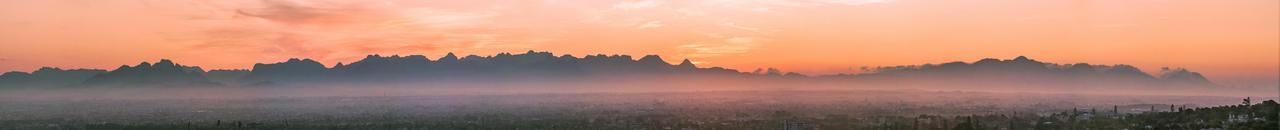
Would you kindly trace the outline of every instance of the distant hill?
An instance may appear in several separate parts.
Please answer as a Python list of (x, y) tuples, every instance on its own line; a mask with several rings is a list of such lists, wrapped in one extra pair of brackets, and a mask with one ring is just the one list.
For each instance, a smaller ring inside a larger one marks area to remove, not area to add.
[(55, 68), (43, 68), (32, 73), (11, 72), (0, 75), (0, 87), (27, 86), (187, 86), (191, 85), (214, 86), (224, 85), (243, 86), (265, 86), (289, 84), (368, 83), (460, 82), (506, 82), (526, 80), (590, 80), (603, 78), (637, 78), (680, 79), (713, 77), (730, 78), (756, 78), (749, 81), (766, 81), (755, 79), (764, 78), (786, 80), (812, 80), (873, 83), (938, 81), (945, 82), (988, 82), (1034, 84), (1098, 85), (1107, 84), (1138, 85), (1191, 85), (1204, 86), (1214, 84), (1198, 73), (1181, 68), (1163, 69), (1157, 77), (1128, 65), (1096, 65), (1084, 63), (1066, 64), (1046, 63), (1023, 57), (1006, 60), (988, 58), (969, 63), (963, 62), (866, 68), (867, 73), (830, 75), (811, 77), (796, 73), (790, 73), (771, 68), (747, 72), (717, 67), (701, 68), (686, 59), (674, 65), (656, 55), (647, 55), (637, 59), (627, 55), (588, 55), (581, 57), (569, 55), (555, 55), (549, 52), (529, 51), (521, 54), (501, 53), (490, 56), (469, 55), (460, 57), (452, 53), (433, 60), (421, 55), (398, 56), (369, 55), (362, 59), (348, 64), (338, 63), (330, 67), (314, 60), (296, 58), (274, 63), (259, 63), (247, 70), (214, 70), (206, 72), (199, 67), (177, 64), (169, 60), (162, 60), (153, 64), (145, 62), (132, 66), (125, 65), (111, 71), (82, 69), (74, 70), (63, 70)]
[(322, 64), (316, 61), (309, 59), (298, 59), (289, 59), (288, 61), (268, 64), (259, 63), (254, 65), (252, 69), (248, 71), (240, 80), (247, 80), (244, 82), (282, 81), (305, 80), (319, 80), (319, 78), (326, 75), (329, 70)]
[(0, 75), (0, 88), (10, 87), (11, 88), (16, 88), (20, 87), (25, 88), (41, 88), (60, 87), (78, 84), (98, 74), (106, 73), (108, 71), (93, 69), (80, 69), (64, 70), (59, 68), (49, 67), (44, 67), (31, 72), (33, 73), (19, 72), (8, 72)]
[(1190, 84), (1213, 84), (1209, 80), (1199, 73), (1197, 72), (1192, 72), (1184, 68), (1178, 68), (1172, 69), (1165, 67), (1167, 68), (1162, 68), (1159, 78), (1167, 81), (1172, 82)]
[(1085, 85), (1111, 84), (1144, 85), (1212, 85), (1210, 81), (1198, 73), (1183, 69), (1165, 69), (1161, 76), (1155, 77), (1133, 66), (1121, 64), (1115, 65), (1095, 65), (1086, 63), (1064, 64), (1057, 64), (1038, 61), (1022, 56), (1009, 60), (987, 58), (970, 63), (962, 62), (952, 62), (940, 64), (932, 64), (868, 68), (869, 73), (859, 74), (848, 74), (836, 75), (827, 77), (850, 79), (865, 81), (918, 81), (922, 80), (939, 81), (988, 82), (1017, 83), (1064, 84)]

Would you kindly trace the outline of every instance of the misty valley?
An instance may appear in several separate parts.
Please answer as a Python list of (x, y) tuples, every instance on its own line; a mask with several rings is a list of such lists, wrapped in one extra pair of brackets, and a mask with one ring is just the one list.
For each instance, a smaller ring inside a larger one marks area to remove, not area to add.
[[(578, 93), (466, 94), (335, 96), (230, 96), (195, 98), (183, 98), (179, 95), (128, 96), (124, 98), (44, 97), (38, 99), (14, 97), (8, 92), (0, 103), (0, 129), (1182, 129), (1205, 128), (1246, 129), (1274, 128), (1276, 105), (1274, 101), (1255, 101), (1251, 109), (1238, 108), (1241, 100), (1233, 97), (1100, 95), (904, 90), (852, 90), (820, 91), (796, 90), (768, 90), (762, 91), (646, 92), (632, 93), (608, 92)], [(351, 93), (378, 93), (369, 91)]]

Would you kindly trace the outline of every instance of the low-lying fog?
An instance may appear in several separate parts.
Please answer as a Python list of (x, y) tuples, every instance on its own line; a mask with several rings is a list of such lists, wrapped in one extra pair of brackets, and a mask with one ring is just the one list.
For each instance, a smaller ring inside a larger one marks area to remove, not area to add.
[[(1049, 113), (1075, 109), (1110, 111), (1114, 108), (1121, 112), (1168, 111), (1170, 105), (1196, 107), (1239, 104), (1244, 96), (1208, 96), (1141, 93), (1125, 95), (1121, 92), (1077, 93), (1070, 91), (1018, 91), (1014, 89), (977, 91), (958, 89), (932, 89), (925, 87), (840, 87), (802, 83), (754, 84), (669, 84), (659, 85), (641, 82), (619, 82), (610, 84), (512, 83), (469, 84), (349, 85), (253, 87), (166, 87), (34, 89), (0, 91), (0, 124), (21, 125), (44, 124), (66, 125), (104, 123), (165, 123), (231, 121), (279, 122), (292, 120), (296, 123), (375, 122), (390, 120), (432, 120), (471, 117), (512, 118), (523, 120), (540, 120), (544, 118), (603, 119), (607, 117), (632, 117), (659, 114), (666, 118), (696, 120), (700, 119), (719, 120), (742, 118), (762, 118), (773, 113), (784, 112), (798, 116), (819, 117), (835, 115), (855, 117), (934, 115), (955, 115), (1020, 113)], [(1254, 101), (1270, 100), (1275, 97), (1253, 97)]]

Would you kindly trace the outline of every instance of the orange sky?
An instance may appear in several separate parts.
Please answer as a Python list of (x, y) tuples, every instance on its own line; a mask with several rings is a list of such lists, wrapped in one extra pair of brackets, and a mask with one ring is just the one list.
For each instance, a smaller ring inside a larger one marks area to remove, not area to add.
[(429, 1), (406, 0), (346, 2), (340, 1), (241, 0), (225, 1), (153, 0), (7, 0), (0, 3), (0, 71), (29, 71), (44, 65), (71, 68), (114, 68), (120, 65), (167, 58), (181, 63), (213, 69), (249, 68), (253, 63), (276, 62), (295, 57), (319, 59), (327, 64), (355, 61), (367, 54), (421, 54), (436, 58), (447, 52), (488, 55), (499, 52), (550, 51), (562, 54), (660, 54), (672, 63), (687, 57), (704, 66), (721, 66), (746, 70), (769, 66), (811, 74), (852, 72), (858, 67), (969, 61), (990, 57), (1007, 59), (1021, 55), (1044, 61), (1062, 63), (1133, 64), (1152, 74), (1161, 67), (1183, 67), (1203, 73), (1213, 80), (1229, 84), (1275, 84), (1280, 81), (1280, 2), (1273, 0), (1194, 1), (1190, 0), (978, 0), (966, 1), (938, 0), (503, 0)]

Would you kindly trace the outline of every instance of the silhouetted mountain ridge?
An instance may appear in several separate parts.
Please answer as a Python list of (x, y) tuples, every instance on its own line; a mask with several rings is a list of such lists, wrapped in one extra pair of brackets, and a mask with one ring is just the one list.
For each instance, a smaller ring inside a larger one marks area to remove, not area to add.
[[(223, 84), (239, 86), (299, 84), (354, 83), (403, 83), (453, 81), (482, 82), (504, 82), (526, 80), (589, 80), (593, 78), (618, 78), (639, 77), (675, 79), (708, 77), (751, 78), (785, 77), (776, 79), (799, 80), (814, 79), (799, 73), (787, 72), (772, 68), (746, 72), (718, 67), (700, 68), (687, 58), (674, 66), (657, 55), (648, 55), (635, 59), (629, 55), (586, 55), (580, 58), (570, 55), (557, 56), (549, 52), (529, 51), (521, 54), (501, 53), (490, 56), (469, 55), (461, 57), (451, 53), (434, 60), (422, 55), (399, 56), (369, 55), (362, 59), (348, 64), (339, 63), (329, 67), (315, 60), (294, 58), (274, 63), (259, 63), (247, 70), (216, 70), (205, 72), (201, 67), (180, 65), (164, 58), (154, 64), (146, 62), (132, 66), (124, 65), (112, 71), (82, 69), (78, 70), (63, 70), (55, 68), (43, 68), (31, 74), (20, 72), (11, 72), (0, 75), (0, 86), (61, 86), (72, 85), (95, 86), (171, 86), (200, 85), (217, 86)], [(1116, 83), (1127, 84), (1150, 84), (1163, 85), (1174, 84), (1211, 85), (1211, 82), (1198, 73), (1181, 68), (1163, 69), (1158, 77), (1144, 72), (1135, 67), (1127, 65), (1094, 65), (1085, 63), (1067, 64), (1047, 63), (1021, 56), (1008, 60), (988, 58), (969, 63), (964, 62), (868, 68), (867, 73), (820, 76), (824, 79), (864, 82), (905, 81), (970, 81), (1066, 84)]]
[(65, 70), (60, 68), (50, 67), (43, 67), (30, 73), (22, 72), (8, 72), (0, 75), (0, 88), (11, 87), (28, 87), (32, 88), (49, 87), (58, 87), (78, 84), (98, 74), (106, 73), (108, 71), (95, 69), (77, 69)]
[(267, 64), (259, 63), (254, 65), (252, 69), (242, 79), (249, 80), (259, 80), (263, 81), (270, 80), (299, 80), (316, 78), (325, 74), (327, 74), (328, 68), (319, 62), (309, 59), (301, 59), (293, 58), (283, 62)]
[(1131, 84), (1166, 85), (1174, 84), (1181, 85), (1211, 85), (1212, 83), (1198, 73), (1192, 72), (1185, 69), (1166, 69), (1162, 76), (1155, 77), (1133, 66), (1121, 64), (1113, 65), (1094, 65), (1086, 63), (1064, 64), (1047, 63), (1033, 60), (1024, 56), (1020, 56), (1011, 60), (1004, 60), (988, 58), (969, 63), (961, 62), (951, 62), (940, 64), (931, 64), (900, 66), (880, 67), (868, 69), (868, 73), (852, 75), (845, 74), (832, 77), (838, 77), (853, 78), (863, 80), (930, 80), (953, 81), (970, 81), (979, 82), (983, 81), (1008, 82), (1051, 83), (1078, 84), (1110, 83)]
[(1186, 69), (1182, 68), (1177, 68), (1171, 69), (1167, 67), (1162, 68), (1161, 74), (1159, 78), (1169, 80), (1176, 82), (1195, 84), (1211, 84), (1211, 82), (1201, 74), (1197, 72), (1192, 72)]
[[(684, 66), (670, 65), (657, 55), (648, 55), (637, 60), (627, 55), (590, 55), (580, 58), (569, 55), (556, 56), (549, 52), (537, 52), (531, 51), (521, 54), (501, 53), (491, 56), (470, 55), (460, 58), (451, 53), (433, 61), (421, 55), (394, 56), (369, 55), (358, 61), (322, 69), (321, 65), (305, 59), (301, 60), (292, 59), (285, 62), (256, 65), (247, 80), (258, 82), (311, 82), (315, 81), (334, 82), (386, 82), (409, 81), (468, 80), (548, 79), (565, 78), (579, 78), (589, 76), (657, 75), (682, 73), (691, 74), (736, 75), (736, 71), (720, 68), (697, 68), (687, 61)], [(295, 71), (304, 67), (308, 71)], [(271, 67), (273, 66), (290, 66), (288, 67)]]
[(163, 59), (154, 64), (146, 62), (133, 66), (122, 66), (109, 72), (96, 75), (84, 81), (81, 85), (92, 86), (179, 86), (202, 85), (220, 85), (209, 80), (204, 76), (205, 71), (199, 67), (177, 64), (167, 59)]

